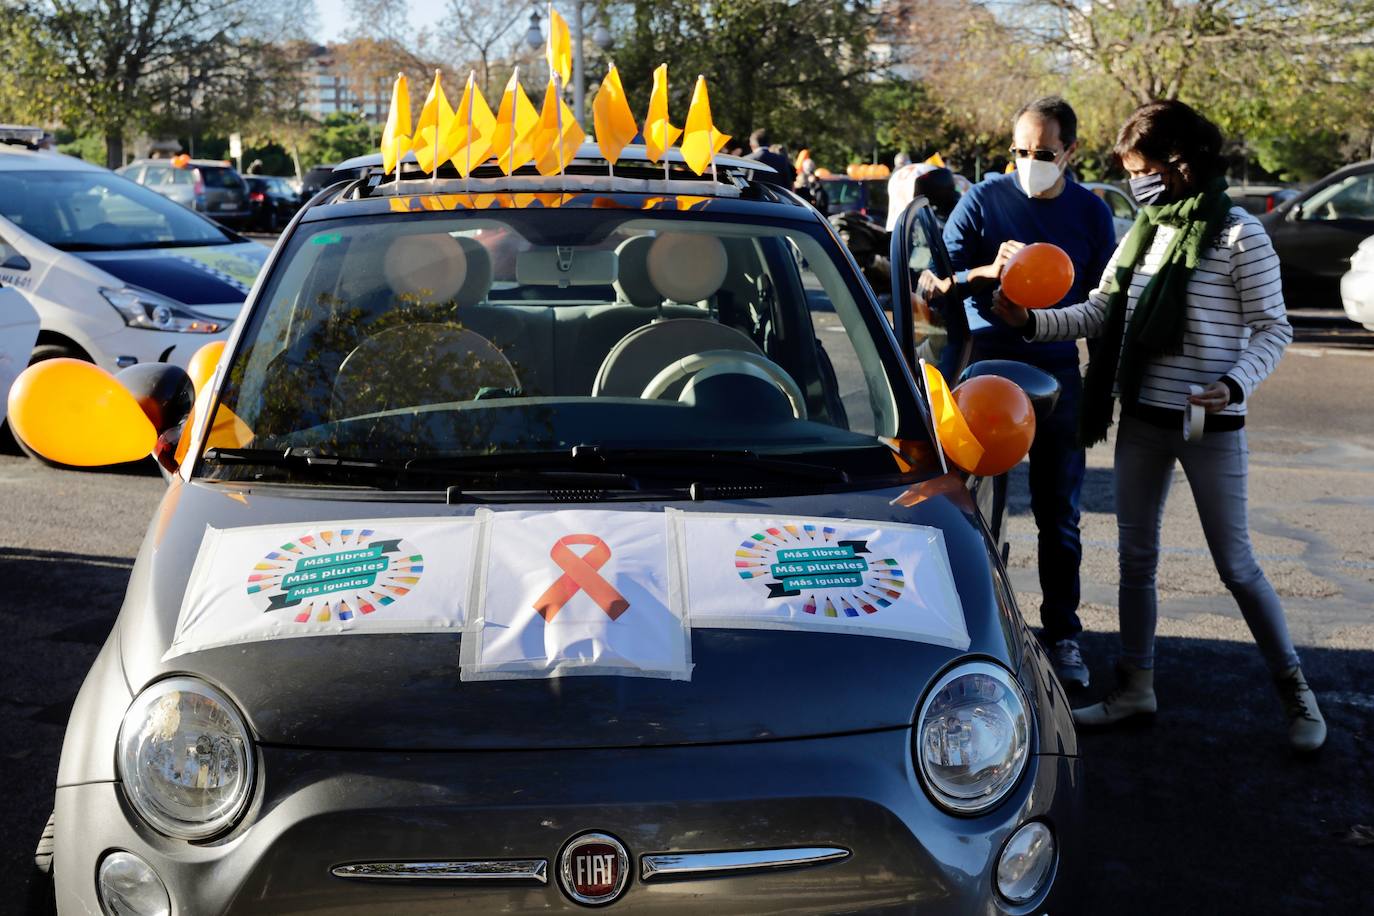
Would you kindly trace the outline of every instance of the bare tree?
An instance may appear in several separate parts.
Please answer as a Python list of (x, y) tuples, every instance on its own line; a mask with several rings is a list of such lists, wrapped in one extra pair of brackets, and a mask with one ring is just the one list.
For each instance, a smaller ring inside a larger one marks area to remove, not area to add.
[(500, 62), (504, 56), (500, 51), (514, 27), (527, 15), (528, 9), (525, 5), (504, 0), (448, 0), (448, 19), (452, 24), (451, 37), (463, 57), (472, 62), (484, 95), (491, 96), (493, 65)]

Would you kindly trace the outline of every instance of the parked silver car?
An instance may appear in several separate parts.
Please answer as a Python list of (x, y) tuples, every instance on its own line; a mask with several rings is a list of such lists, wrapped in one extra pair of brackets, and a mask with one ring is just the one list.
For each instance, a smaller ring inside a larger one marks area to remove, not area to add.
[(115, 171), (120, 174), (189, 208), (202, 213), (226, 225), (244, 228), (253, 219), (253, 210), (249, 197), (249, 189), (241, 176), (228, 162), (216, 160), (149, 159), (136, 161)]
[[(663, 914), (778, 913), (1059, 914), (1074, 909), (1082, 847), (1082, 766), (1063, 688), (1017, 607), (1001, 558), (997, 480), (949, 470), (911, 362), (916, 338), (907, 274), (894, 278), (893, 327), (824, 217), (789, 191), (754, 179), (760, 163), (723, 156), (700, 178), (671, 150), (666, 170), (629, 146), (611, 174), (590, 144), (562, 177), (479, 167), (469, 183), (450, 170), (381, 181), (379, 156), (342, 164), (366, 174), (311, 201), (278, 243), (213, 377), (180, 427), (190, 396), (175, 367), (133, 367), (125, 381), (163, 432), (156, 453), (172, 480), (136, 563), (122, 610), (72, 709), (58, 775), (50, 859), (59, 913), (578, 913), (587, 905)], [(898, 222), (895, 245), (944, 258), (934, 214), (918, 199)], [(954, 379), (966, 348), (953, 339), (940, 356)]]

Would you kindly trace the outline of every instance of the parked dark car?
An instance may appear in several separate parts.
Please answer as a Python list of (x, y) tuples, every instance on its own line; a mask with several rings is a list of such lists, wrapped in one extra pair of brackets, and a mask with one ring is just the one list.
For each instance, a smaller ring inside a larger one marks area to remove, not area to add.
[(275, 232), (286, 225), (302, 204), (302, 198), (286, 178), (271, 176), (248, 176), (246, 180), (249, 190), (249, 200), (253, 210), (252, 227), (268, 232)]
[(1344, 318), (1340, 294), (1340, 279), (1350, 268), (1351, 258), (1362, 241), (1374, 233), (1374, 159), (1345, 167), (1329, 175), (1261, 217), (1281, 262), (1285, 301), (1291, 310), (1320, 310), (1339, 320)]
[(227, 162), (218, 160), (151, 159), (138, 160), (117, 170), (119, 174), (228, 226), (242, 228), (252, 220), (253, 212), (249, 202), (247, 185), (241, 175)]
[(823, 178), (823, 186), (828, 198), (827, 215), (855, 212), (872, 218), (881, 224), (887, 222), (888, 196), (888, 178), (858, 180), (840, 176)]
[[(822, 215), (787, 191), (756, 179), (757, 163), (723, 155), (700, 177), (672, 150), (670, 191), (641, 146), (624, 149), (612, 178), (596, 146), (584, 145), (565, 177), (475, 169), (483, 194), (467, 194), (456, 172), (380, 187), (380, 155), (354, 162), (366, 175), (315, 197), (279, 243), (210, 384), (181, 430), (168, 425), (159, 456), (171, 482), (134, 569), (122, 611), (69, 714), (48, 845), (59, 913), (586, 913), (586, 905), (673, 916), (784, 913), (1057, 914), (1076, 909), (1084, 772), (1064, 691), (1018, 607), (1004, 564), (995, 477), (950, 470), (930, 418), (907, 271), (897, 272), (891, 323)], [(952, 302), (938, 354), (924, 329), (919, 342), (946, 372), (1016, 376), (1034, 404), (1053, 399), (1024, 364), (970, 365), (963, 306)], [(889, 251), (916, 267), (949, 271), (934, 212), (919, 199), (904, 210)], [(815, 327), (806, 288), (826, 298), (836, 334)]]
[(1231, 187), (1228, 192), (1234, 203), (1254, 215), (1259, 216), (1275, 210), (1285, 202), (1297, 197), (1301, 193), (1301, 189), (1293, 186), (1273, 184), (1244, 184)]
[(306, 171), (301, 181), (300, 199), (306, 203), (324, 188), (341, 179), (334, 174), (334, 164), (322, 164), (313, 167)]

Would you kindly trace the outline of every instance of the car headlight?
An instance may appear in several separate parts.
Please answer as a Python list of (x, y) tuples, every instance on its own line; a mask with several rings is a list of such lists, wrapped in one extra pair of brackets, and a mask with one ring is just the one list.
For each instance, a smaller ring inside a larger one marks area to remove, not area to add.
[(208, 684), (186, 676), (154, 682), (137, 697), (124, 717), (118, 741), (118, 766), (125, 793), (132, 805), (149, 824), (164, 834), (181, 839), (204, 839), (224, 831), (233, 823), (248, 802), (254, 775), (254, 756), (246, 724), (231, 702)]
[(979, 813), (997, 805), (1016, 783), (1027, 762), (1030, 738), (1029, 706), (1013, 675), (994, 663), (978, 661), (960, 665), (945, 673), (925, 698), (917, 722), (915, 755), (926, 787), (937, 803), (961, 815)]
[(134, 328), (175, 332), (213, 334), (227, 326), (222, 322), (194, 313), (174, 301), (143, 290), (126, 288), (119, 289), (101, 288), (100, 293), (120, 314), (127, 326)]

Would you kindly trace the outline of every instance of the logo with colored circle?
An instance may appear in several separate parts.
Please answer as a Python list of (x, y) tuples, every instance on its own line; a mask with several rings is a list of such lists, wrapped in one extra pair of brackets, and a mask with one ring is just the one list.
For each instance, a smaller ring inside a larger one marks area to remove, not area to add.
[(788, 523), (753, 534), (735, 549), (735, 569), (743, 580), (756, 581), (767, 589), (766, 600), (797, 600), (803, 613), (835, 618), (857, 618), (877, 613), (901, 597), (905, 584), (904, 572), (894, 558), (874, 558), (865, 540), (842, 538), (834, 527), (809, 523)]
[(263, 612), (291, 611), (296, 623), (346, 621), (379, 612), (406, 596), (419, 582), (424, 569), (424, 557), (406, 541), (369, 528), (343, 528), (310, 532), (271, 551), (254, 566), (247, 579), (247, 593)]
[(574, 838), (564, 847), (559, 860), (559, 876), (564, 892), (576, 902), (594, 906), (612, 902), (624, 892), (629, 878), (629, 855), (623, 844), (612, 835), (601, 833), (586, 833)]

